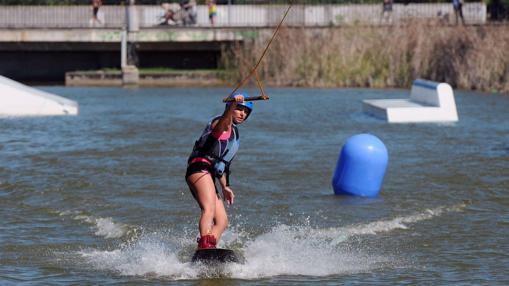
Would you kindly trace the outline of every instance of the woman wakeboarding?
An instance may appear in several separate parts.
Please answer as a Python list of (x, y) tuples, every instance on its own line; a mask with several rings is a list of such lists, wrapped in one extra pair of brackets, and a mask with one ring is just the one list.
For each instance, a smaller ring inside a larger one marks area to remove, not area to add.
[[(223, 100), (226, 104), (223, 114), (212, 119), (208, 124), (195, 144), (192, 152), (188, 160), (188, 165), (186, 173), (186, 181), (193, 196), (201, 208), (201, 213), (199, 224), (198, 250), (205, 249), (214, 249), (228, 224), (228, 220), (225, 208), (215, 183), (216, 178), (220, 183), (224, 200), (230, 204), (234, 203), (234, 194), (229, 184), (230, 165), (239, 147), (239, 134), (237, 126), (243, 123), (253, 111), (253, 100), (268, 100), (269, 98), (264, 91), (257, 69), (278, 32), (291, 7), (290, 4), (259, 59), (249, 74), (239, 82), (230, 95)], [(238, 91), (247, 81), (254, 74), (261, 96), (249, 97), (244, 93)]]
[(238, 149), (240, 140), (237, 126), (243, 123), (249, 116), (253, 109), (253, 102), (243, 100), (247, 97), (242, 93), (238, 92), (231, 95), (222, 115), (217, 116), (210, 121), (195, 144), (192, 152), (188, 160), (188, 165), (186, 173), (186, 180), (191, 192), (201, 209), (199, 224), (200, 237), (198, 241), (198, 249), (216, 248), (217, 243), (228, 224), (228, 220), (225, 208), (215, 183), (215, 179), (219, 180), (224, 200), (229, 204), (233, 204), (235, 195), (229, 184), (230, 165)]

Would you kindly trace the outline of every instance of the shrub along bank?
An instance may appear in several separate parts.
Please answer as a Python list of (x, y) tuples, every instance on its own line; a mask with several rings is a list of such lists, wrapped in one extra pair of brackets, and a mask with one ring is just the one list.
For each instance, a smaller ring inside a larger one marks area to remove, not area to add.
[[(340, 87), (409, 87), (414, 79), (421, 78), (442, 82), (447, 82), (458, 88), (487, 91), (509, 92), (509, 27), (504, 25), (468, 26), (445, 26), (414, 22), (403, 25), (383, 27), (373, 27), (359, 26), (308, 30), (300, 29), (283, 28), (271, 46), (260, 67), (257, 72), (266, 84), (278, 86)], [(239, 81), (248, 74), (265, 47), (268, 39), (272, 35), (268, 34), (223, 52), (222, 67), (229, 71), (235, 81)]]

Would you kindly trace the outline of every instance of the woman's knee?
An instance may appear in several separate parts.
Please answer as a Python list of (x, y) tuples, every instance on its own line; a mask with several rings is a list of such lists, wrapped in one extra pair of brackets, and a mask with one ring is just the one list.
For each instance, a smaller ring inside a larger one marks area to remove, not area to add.
[(215, 206), (213, 205), (208, 205), (204, 204), (202, 207), (202, 214), (206, 216), (210, 216), (213, 217), (215, 213)]

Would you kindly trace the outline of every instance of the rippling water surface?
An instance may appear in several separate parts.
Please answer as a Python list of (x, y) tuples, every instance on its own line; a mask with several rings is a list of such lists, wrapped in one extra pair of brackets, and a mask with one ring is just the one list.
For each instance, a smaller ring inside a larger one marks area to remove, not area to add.
[[(183, 177), (189, 152), (207, 120), (223, 110), (222, 99), (228, 89), (139, 89), (46, 87), (42, 89), (79, 101), (81, 115), (74, 117), (0, 119), (0, 285), (49, 284), (216, 285), (405, 284), (509, 285), (509, 124), (509, 96), (456, 92), (460, 122), (453, 124), (390, 124), (368, 117), (361, 112), (361, 99), (406, 97), (406, 91), (349, 89), (273, 89), (269, 102), (255, 102), (255, 112), (241, 128), (241, 148), (233, 165), (232, 182), (237, 202), (228, 209), (231, 225), (221, 242), (222, 246), (234, 249), (245, 257), (246, 264), (231, 264), (221, 268), (210, 268), (189, 264), (194, 249), (199, 209), (188, 191)], [(389, 164), (381, 196), (375, 199), (333, 196), (330, 181), (341, 146), (350, 136), (366, 132), (376, 134), (389, 149)]]

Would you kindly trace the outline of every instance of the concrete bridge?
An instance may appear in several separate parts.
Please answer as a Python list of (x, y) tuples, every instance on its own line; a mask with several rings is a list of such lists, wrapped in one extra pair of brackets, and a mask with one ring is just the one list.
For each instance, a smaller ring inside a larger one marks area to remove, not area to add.
[[(0, 74), (20, 81), (52, 81), (59, 82), (63, 81), (65, 72), (79, 70), (97, 70), (103, 68), (119, 68), (121, 64), (121, 48), (122, 30), (113, 28), (35, 29), (24, 28), (22, 29), (0, 29)], [(199, 28), (195, 27), (187, 28), (176, 29), (158, 28), (149, 28), (143, 29), (136, 33), (136, 48), (140, 67), (166, 67), (178, 69), (213, 69), (217, 68), (222, 49), (235, 43), (239, 43), (249, 38), (254, 38), (263, 33), (271, 34), (274, 28)]]

